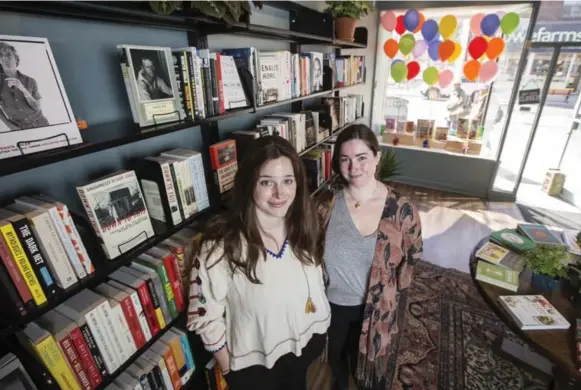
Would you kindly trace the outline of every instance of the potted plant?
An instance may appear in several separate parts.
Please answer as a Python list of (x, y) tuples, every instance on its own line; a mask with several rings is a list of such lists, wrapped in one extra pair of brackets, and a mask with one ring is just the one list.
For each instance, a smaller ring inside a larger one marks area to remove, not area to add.
[(380, 161), (378, 165), (377, 178), (382, 181), (388, 181), (392, 178), (400, 174), (401, 162), (398, 161), (396, 154), (392, 147), (381, 151), (381, 156)]
[(579, 246), (581, 247), (581, 231), (577, 234), (576, 239), (576, 241)]
[(336, 37), (342, 40), (350, 41), (354, 41), (354, 35), (356, 23), (362, 16), (366, 16), (373, 8), (369, 1), (327, 1), (328, 7), (327, 11), (330, 11), (335, 20), (335, 27)]
[(525, 253), (524, 256), (529, 267), (533, 273), (531, 283), (534, 288), (543, 291), (551, 291), (555, 290), (561, 277), (566, 277), (566, 260), (568, 256), (566, 249), (562, 247), (548, 246), (540, 245)]

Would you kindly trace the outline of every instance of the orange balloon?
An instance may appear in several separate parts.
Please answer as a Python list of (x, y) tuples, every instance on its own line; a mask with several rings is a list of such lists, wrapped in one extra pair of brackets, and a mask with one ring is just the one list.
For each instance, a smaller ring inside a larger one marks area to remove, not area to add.
[(499, 37), (496, 37), (491, 39), (488, 43), (488, 47), (486, 53), (487, 57), (491, 60), (495, 60), (497, 58), (501, 55), (505, 48), (505, 43), (503, 39)]
[(425, 21), (425, 17), (422, 12), (418, 12), (419, 16), (419, 21), (418, 26), (414, 29), (413, 33), (416, 33), (420, 31)]
[(445, 61), (449, 59), (453, 54), (455, 50), (455, 43), (450, 40), (446, 40), (440, 44), (438, 48), (438, 52), (441, 61)]
[(471, 81), (475, 81), (479, 76), (481, 64), (478, 60), (471, 60), (465, 63), (463, 68), (464, 74), (467, 80)]
[(389, 58), (393, 58), (397, 53), (399, 49), (399, 46), (397, 41), (393, 39), (390, 39), (386, 40), (383, 47), (384, 51), (384, 52)]

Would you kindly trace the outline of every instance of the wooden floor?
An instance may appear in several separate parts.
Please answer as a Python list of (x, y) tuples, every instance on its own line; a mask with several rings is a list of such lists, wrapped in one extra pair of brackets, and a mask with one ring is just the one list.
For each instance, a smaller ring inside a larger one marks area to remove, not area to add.
[[(424, 243), (424, 260), (449, 268), (454, 268), (468, 273), (468, 260), (475, 245), (484, 237), (496, 230), (504, 228), (513, 228), (524, 219), (515, 203), (491, 202), (473, 197), (436, 190), (422, 188), (393, 183), (392, 187), (401, 195), (409, 197), (418, 208), (420, 213)], [(318, 362), (314, 362), (309, 369), (308, 378), (308, 389), (313, 390), (331, 390), (332, 378), (328, 365)], [(352, 385), (351, 389), (357, 389)]]

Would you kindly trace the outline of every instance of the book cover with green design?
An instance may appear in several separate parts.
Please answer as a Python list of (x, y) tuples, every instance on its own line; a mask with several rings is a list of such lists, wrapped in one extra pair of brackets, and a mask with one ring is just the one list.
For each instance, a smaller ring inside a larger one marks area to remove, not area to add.
[(504, 230), (497, 231), (491, 234), (491, 241), (504, 247), (512, 250), (518, 253), (525, 252), (534, 248), (535, 246), (534, 242), (528, 238), (518, 233), (516, 229), (502, 229)]
[(476, 280), (477, 280), (503, 288), (512, 291), (517, 291), (519, 284), (519, 272), (483, 261), (478, 261), (476, 273)]

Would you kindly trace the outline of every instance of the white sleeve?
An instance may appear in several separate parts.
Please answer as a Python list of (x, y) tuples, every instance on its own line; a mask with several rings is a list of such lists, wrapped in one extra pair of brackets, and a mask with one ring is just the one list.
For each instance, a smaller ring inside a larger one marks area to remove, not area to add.
[[(226, 305), (226, 296), (228, 285), (228, 267), (225, 259), (216, 263), (217, 257), (213, 254), (207, 260), (207, 251), (202, 250), (200, 254), (195, 258), (190, 277), (189, 301), (187, 326), (188, 330), (196, 332), (201, 338), (206, 349), (210, 352), (216, 352), (226, 346), (226, 325), (224, 316)], [(218, 248), (215, 252), (222, 252)]]

